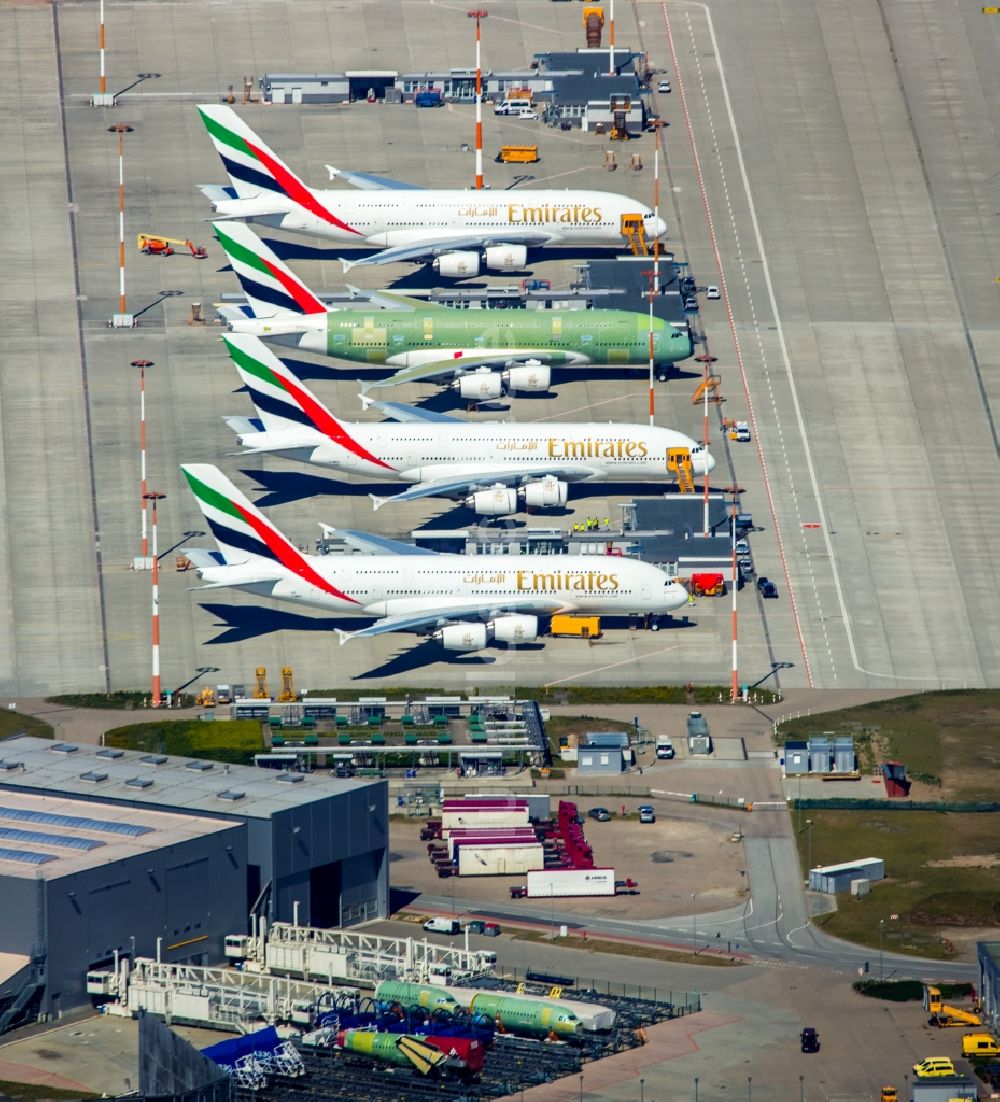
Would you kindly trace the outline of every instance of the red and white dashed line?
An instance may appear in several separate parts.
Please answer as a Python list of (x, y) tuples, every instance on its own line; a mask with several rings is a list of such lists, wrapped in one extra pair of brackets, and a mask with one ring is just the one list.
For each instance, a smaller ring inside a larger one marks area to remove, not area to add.
[[(716, 150), (717, 168), (756, 339), (762, 377), (773, 414), (773, 424), (789, 487), (789, 500), (798, 520), (810, 586), (833, 680), (838, 676), (806, 533), (822, 528), (827, 560), (832, 572), (853, 664), (858, 668), (856, 652), (826, 524), (810, 451), (764, 250), (710, 11), (703, 4), (695, 4), (705, 15), (717, 65), (743, 185), (785, 369), (785, 379), (790, 391), (814, 501), (809, 511), (820, 516), (820, 522), (803, 520), (800, 510), (800, 496), (795, 483), (795, 466), (790, 459), (774, 392), (773, 379), (763, 343), (737, 222), (735, 217), (711, 111), (711, 99), (706, 88), (698, 50), (691, 50), (707, 114), (711, 147)], [(783, 536), (778, 518), (741, 347), (688, 105), (666, 1), (661, 0), (661, 9), (703, 207), (717, 267), (720, 286), (760, 466), (808, 685), (815, 684), (790, 574)], [(696, 38), (689, 11), (684, 16), (692, 42)]]

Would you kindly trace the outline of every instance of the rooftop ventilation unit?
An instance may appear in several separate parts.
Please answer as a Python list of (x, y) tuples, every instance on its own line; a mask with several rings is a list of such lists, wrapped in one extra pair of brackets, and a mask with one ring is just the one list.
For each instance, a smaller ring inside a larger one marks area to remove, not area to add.
[(100, 772), (92, 770), (80, 774), (79, 779), (93, 783), (99, 783), (108, 780), (108, 774), (104, 772)]

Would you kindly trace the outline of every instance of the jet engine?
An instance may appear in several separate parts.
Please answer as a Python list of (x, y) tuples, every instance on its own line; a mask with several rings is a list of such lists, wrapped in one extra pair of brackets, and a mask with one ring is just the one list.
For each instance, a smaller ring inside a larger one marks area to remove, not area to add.
[(490, 246), (485, 249), (485, 265), (488, 270), (507, 272), (523, 270), (527, 262), (527, 247), (522, 245), (504, 245), (500, 246)]
[(537, 361), (528, 361), (525, 365), (510, 368), (502, 372), (501, 377), (504, 384), (509, 392), (544, 392), (550, 388), (551, 380), (551, 368)]
[(477, 252), (467, 251), (455, 251), (443, 255), (433, 260), (432, 266), (441, 276), (449, 278), (465, 278), (478, 276), (480, 269), (480, 257)]
[(568, 497), (568, 484), (552, 476), (547, 476), (540, 480), (526, 484), (518, 491), (518, 495), (527, 507), (553, 507), (566, 505)]
[(493, 636), (496, 641), (515, 644), (532, 642), (538, 638), (539, 630), (539, 623), (537, 615), (512, 614), (496, 618), (492, 623)]
[(480, 402), (493, 400), (501, 397), (504, 393), (501, 375), (486, 368), (481, 368), (476, 371), (463, 374), (450, 385), (457, 392), (463, 400)]
[(501, 516), (512, 514), (518, 512), (517, 491), (499, 484), (489, 489), (477, 491), (465, 499), (465, 504), (473, 509), (478, 515)]
[(483, 649), (488, 645), (489, 639), (487, 625), (483, 623), (462, 623), (446, 625), (433, 633), (433, 638), (440, 642), (445, 650), (460, 652), (470, 652)]

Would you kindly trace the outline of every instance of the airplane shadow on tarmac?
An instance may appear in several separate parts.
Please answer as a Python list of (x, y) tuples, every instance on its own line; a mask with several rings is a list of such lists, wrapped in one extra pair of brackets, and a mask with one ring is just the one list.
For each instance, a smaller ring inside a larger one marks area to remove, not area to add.
[(311, 616), (265, 606), (210, 603), (201, 603), (201, 608), (216, 619), (220, 634), (206, 641), (208, 645), (214, 645), (243, 642), (281, 631), (296, 631), (323, 632), (333, 637), (335, 642), (334, 628), (339, 627), (350, 631), (370, 624), (372, 618)]
[(454, 669), (467, 669), (474, 672), (478, 669), (486, 669), (508, 659), (511, 651), (528, 654), (544, 650), (544, 644), (523, 644), (513, 648), (495, 648), (470, 654), (464, 654), (445, 650), (437, 640), (425, 639), (403, 644), (403, 648), (394, 656), (379, 666), (354, 676), (351, 680), (360, 681), (416, 672), (439, 662), (444, 662)]
[[(314, 498), (331, 497), (360, 497), (371, 493), (387, 496), (394, 492), (394, 484), (386, 482), (362, 483), (353, 483), (306, 471), (252, 470), (247, 469), (240, 472), (256, 482), (263, 495), (254, 502), (257, 507), (266, 508)], [(324, 517), (317, 515), (317, 522), (322, 521)], [(336, 524), (335, 519), (327, 523)]]

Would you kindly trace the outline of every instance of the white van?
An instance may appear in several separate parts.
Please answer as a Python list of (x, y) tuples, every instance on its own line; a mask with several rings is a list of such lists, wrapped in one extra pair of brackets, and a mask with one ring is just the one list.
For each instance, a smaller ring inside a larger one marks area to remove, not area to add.
[(516, 116), (520, 117), (520, 112), (524, 111), (533, 112), (532, 106), (529, 100), (522, 99), (509, 100), (505, 99), (495, 104), (494, 111), (495, 115), (500, 116)]
[(423, 925), (424, 930), (428, 932), (437, 933), (448, 935), (456, 935), (460, 933), (460, 924), (457, 919), (447, 918), (440, 916), (435, 916), (424, 922)]
[(517, 110), (515, 118), (526, 120), (537, 120), (539, 116), (537, 112), (530, 106), (523, 106)]

